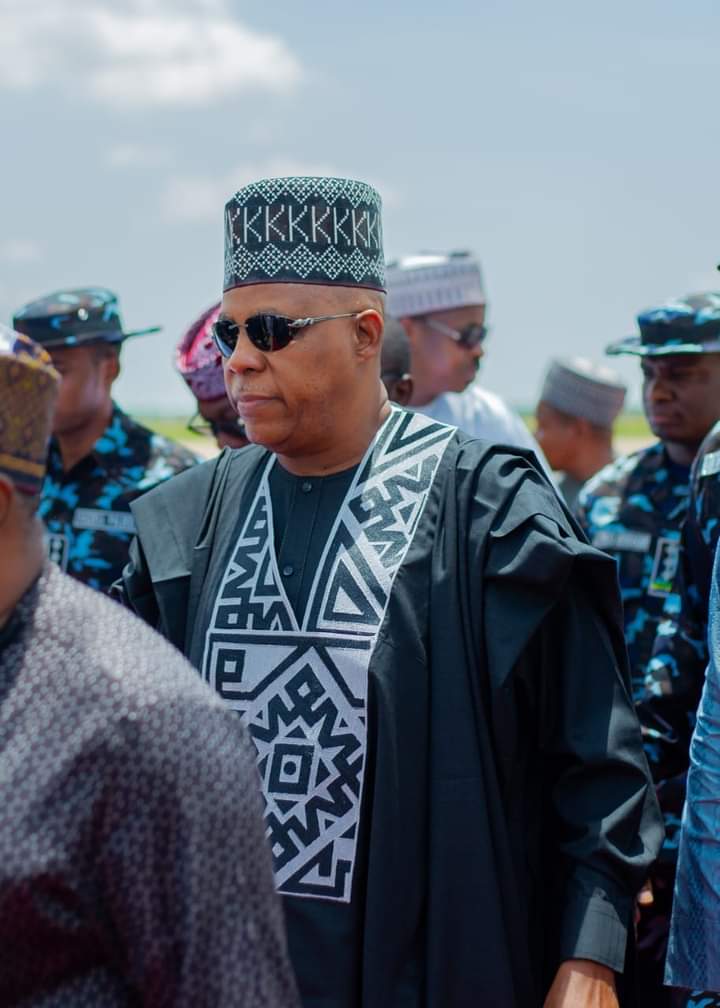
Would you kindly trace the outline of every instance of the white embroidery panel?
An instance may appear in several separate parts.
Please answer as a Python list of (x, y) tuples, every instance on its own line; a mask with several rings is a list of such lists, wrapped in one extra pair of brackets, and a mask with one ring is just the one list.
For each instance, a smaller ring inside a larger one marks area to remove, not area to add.
[(268, 479), (272, 459), (261, 481), (256, 499), (224, 576), (206, 638), (203, 668), (206, 679), (245, 720), (256, 744), (278, 890), (284, 894), (350, 901), (363, 786), (367, 734), (366, 713), (369, 665), (395, 577), (410, 544), (440, 462), (454, 429), (415, 414), (394, 409), (357, 471), (331, 533), (311, 591), (301, 628), (288, 602), (278, 572), (272, 536), (272, 516)]

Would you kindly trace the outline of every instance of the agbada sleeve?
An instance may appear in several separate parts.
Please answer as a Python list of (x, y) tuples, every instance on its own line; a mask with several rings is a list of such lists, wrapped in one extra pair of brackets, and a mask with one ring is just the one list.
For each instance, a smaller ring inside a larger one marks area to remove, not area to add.
[[(499, 747), (505, 734), (523, 739), (520, 748), (505, 761), (511, 767), (530, 761), (543, 857), (543, 918), (551, 962), (584, 957), (621, 972), (624, 967), (633, 903), (662, 844), (663, 828), (631, 697), (615, 561), (586, 543), (576, 525), (534, 473), (525, 473), (492, 529), (485, 565), (485, 636), (490, 673), (497, 686), (494, 694), (494, 724)], [(509, 787), (523, 786), (511, 770)]]
[(110, 946), (123, 953), (122, 971), (140, 1006), (159, 1008), (296, 1008), (298, 1002), (286, 951), (282, 912), (274, 887), (270, 855), (265, 836), (254, 749), (236, 714), (215, 703), (182, 698), (155, 704), (150, 695), (147, 708), (125, 723), (107, 777), (105, 799), (94, 842), (100, 906), (107, 909)]
[(587, 958), (622, 972), (635, 894), (640, 889), (662, 842), (662, 825), (641, 742), (640, 729), (630, 697), (623, 654), (618, 654), (604, 617), (586, 589), (583, 576), (571, 577), (539, 632), (538, 645), (542, 663), (542, 691), (546, 724), (539, 735), (546, 793), (551, 801), (546, 822), (546, 841), (555, 851), (553, 890), (559, 895), (560, 909), (559, 959)]

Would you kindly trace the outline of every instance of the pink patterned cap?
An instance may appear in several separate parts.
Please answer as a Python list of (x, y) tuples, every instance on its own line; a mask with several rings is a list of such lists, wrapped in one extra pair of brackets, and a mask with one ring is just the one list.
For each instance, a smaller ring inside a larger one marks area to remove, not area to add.
[(203, 313), (187, 330), (176, 349), (175, 362), (178, 370), (188, 385), (197, 400), (213, 400), (225, 396), (226, 392), (220, 355), (214, 343), (212, 335), (212, 327), (219, 317), (221, 307), (219, 303)]

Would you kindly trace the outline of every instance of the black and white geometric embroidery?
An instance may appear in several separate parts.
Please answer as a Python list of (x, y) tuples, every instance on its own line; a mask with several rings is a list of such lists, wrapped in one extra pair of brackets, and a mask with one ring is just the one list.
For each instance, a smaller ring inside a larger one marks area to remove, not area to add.
[(382, 210), (380, 196), (370, 185), (349, 179), (292, 177), (267, 180), (246, 186), (234, 195), (225, 207), (225, 290), (251, 282), (292, 281), (358, 285), (385, 290), (385, 276), (382, 233)]
[(275, 459), (269, 461), (253, 506), (225, 574), (207, 634), (203, 666), (204, 676), (246, 722), (257, 748), (278, 889), (284, 894), (350, 901), (365, 764), (368, 669), (394, 580), (411, 542), (441, 460), (455, 429), (432, 421), (421, 415), (393, 409), (358, 469), (325, 547), (301, 625), (288, 602), (276, 564), (268, 476)]

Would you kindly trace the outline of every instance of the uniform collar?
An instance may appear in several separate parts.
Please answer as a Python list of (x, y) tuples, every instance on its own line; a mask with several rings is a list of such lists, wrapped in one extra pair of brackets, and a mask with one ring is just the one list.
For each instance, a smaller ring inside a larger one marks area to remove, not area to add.
[[(107, 472), (114, 470), (117, 459), (126, 453), (131, 432), (134, 424), (113, 400), (113, 407), (109, 423), (90, 451), (85, 457), (75, 464), (71, 472), (89, 462)], [(57, 440), (54, 436), (50, 442), (48, 468), (63, 473), (62, 459)]]

